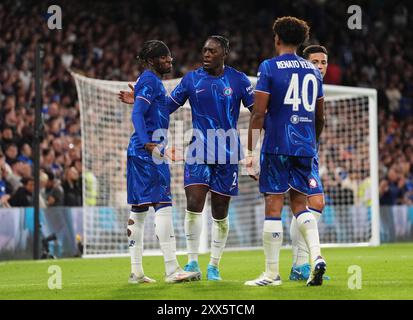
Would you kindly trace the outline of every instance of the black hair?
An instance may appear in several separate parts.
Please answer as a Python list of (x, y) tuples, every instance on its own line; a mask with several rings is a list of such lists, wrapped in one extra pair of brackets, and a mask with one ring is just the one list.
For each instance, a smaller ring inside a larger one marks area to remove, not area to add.
[(20, 159), (11, 159), (9, 162), (10, 167), (11, 167), (15, 164), (24, 162)]
[(144, 43), (137, 57), (139, 65), (140, 65), (140, 69), (144, 69), (144, 65), (148, 62), (148, 59), (171, 55), (171, 53), (168, 47), (163, 41), (157, 40), (149, 40)]
[(159, 40), (149, 40), (144, 43), (142, 48), (138, 56), (138, 58), (143, 60), (146, 61), (150, 58), (152, 58), (170, 55), (171, 54), (169, 49), (167, 45), (163, 42)]
[(51, 148), (47, 148), (43, 150), (42, 151), (42, 156), (44, 157), (49, 155), (52, 150)]
[(9, 150), (7, 149), (13, 146), (17, 148), (18, 148), (17, 144), (13, 142), (11, 142), (7, 144), (4, 148), (5, 151)]
[(308, 45), (303, 51), (303, 58), (308, 59), (311, 54), (318, 53), (323, 53), (327, 55), (328, 57), (328, 52), (326, 48), (324, 46), (318, 45)]
[(23, 177), (20, 182), (24, 185), (22, 186), (26, 186), (29, 182), (34, 181), (34, 178), (32, 177)]
[(13, 131), (13, 134), (14, 132), (13, 128), (14, 130), (14, 128), (10, 126), (6, 125), (5, 124), (1, 130), (2, 131), (9, 129)]
[(55, 178), (55, 176), (53, 172), (49, 170), (46, 170), (45, 173), (47, 174), (48, 178), (48, 179), (53, 181)]
[(218, 35), (212, 35), (208, 37), (207, 40), (211, 40), (210, 39), (217, 41), (223, 49), (225, 55), (229, 54), (230, 48), (230, 42), (226, 37)]
[(309, 36), (309, 32), (310, 28), (306, 21), (294, 17), (288, 16), (284, 16), (286, 17), (277, 18), (273, 25), (273, 30), (274, 36), (277, 35), (282, 42), (287, 45), (292, 45), (297, 47), (306, 42)]

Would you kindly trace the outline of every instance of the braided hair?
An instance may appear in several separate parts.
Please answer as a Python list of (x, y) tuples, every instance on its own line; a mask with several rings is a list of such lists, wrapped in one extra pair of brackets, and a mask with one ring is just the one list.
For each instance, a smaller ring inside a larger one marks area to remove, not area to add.
[(137, 57), (138, 61), (138, 67), (140, 72), (149, 67), (148, 66), (149, 59), (151, 59), (164, 56), (168, 56), (172, 55), (167, 45), (163, 42), (159, 40), (149, 40), (144, 43)]
[(207, 40), (214, 40), (218, 42), (223, 49), (225, 55), (228, 55), (230, 50), (230, 41), (225, 37), (218, 35), (212, 35), (208, 37)]

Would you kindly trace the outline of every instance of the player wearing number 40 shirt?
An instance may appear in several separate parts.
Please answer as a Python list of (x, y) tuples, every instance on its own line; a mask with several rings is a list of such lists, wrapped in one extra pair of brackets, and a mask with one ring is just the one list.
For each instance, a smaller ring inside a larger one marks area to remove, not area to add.
[[(291, 281), (303, 280), (307, 280), (310, 275), (311, 269), (309, 262), (309, 251), (306, 243), (300, 232), (295, 218), (292, 217), (290, 227), (290, 234), (292, 249), (293, 264), (289, 278)], [(312, 213), (318, 222), (321, 218), (322, 213), (325, 205), (325, 201), (323, 193), (323, 189), (319, 173), (319, 158), (317, 153), (313, 160), (313, 172), (311, 176), (312, 180), (310, 186), (308, 197), (308, 210)], [(302, 56), (309, 61), (320, 70), (321, 75), (324, 77), (327, 71), (328, 61), (328, 53), (325, 47), (318, 45), (310, 45), (303, 50)], [(324, 275), (323, 278), (329, 280), (328, 276)]]
[(289, 192), (291, 209), (296, 219), (299, 229), (309, 248), (312, 267), (311, 273), (306, 285), (321, 285), (327, 265), (321, 255), (317, 223), (313, 215), (307, 208), (307, 197), (313, 181), (312, 172), (313, 159), (317, 152), (317, 143), (324, 125), (324, 106), (322, 76), (314, 65), (296, 54), (297, 48), (308, 39), (309, 27), (305, 21), (292, 17), (277, 18), (273, 26), (274, 42), (277, 56), (261, 63), (259, 67), (254, 106), (249, 128), (247, 168), (251, 171), (257, 137), (253, 134), (254, 130), (260, 130), (265, 127), (265, 135), (261, 150), (259, 187), (265, 198), (265, 218), (263, 230), (263, 241), (266, 260), (266, 271), (259, 277), (244, 284), (252, 286), (279, 285), (281, 281), (279, 274), (278, 260), (283, 234), (281, 215), (284, 199), (284, 193)]
[[(314, 185), (314, 181), (320, 181), (311, 171), (306, 171), (306, 167), (311, 168), (313, 160), (317, 153), (317, 148), (315, 122), (315, 108), (317, 99), (323, 99), (322, 78), (320, 73), (313, 64), (291, 52), (263, 62), (259, 68), (256, 92), (260, 92), (271, 96), (264, 124), (266, 131), (262, 147), (260, 185), (260, 192), (265, 193), (285, 193), (291, 188), (309, 196)], [(298, 162), (292, 169), (287, 170), (291, 162)], [(275, 174), (271, 169), (276, 169), (279, 174)]]

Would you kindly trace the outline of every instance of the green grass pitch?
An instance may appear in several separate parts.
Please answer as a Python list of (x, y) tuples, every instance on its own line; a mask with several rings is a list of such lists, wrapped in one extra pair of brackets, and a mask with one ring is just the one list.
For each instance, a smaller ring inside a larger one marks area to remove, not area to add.
[[(323, 249), (323, 254), (328, 264), (327, 274), (331, 277), (331, 281), (325, 281), (322, 287), (306, 287), (304, 282), (293, 282), (288, 280), (291, 263), (291, 250), (286, 249), (281, 251), (280, 260), (280, 268), (283, 285), (276, 287), (246, 287), (243, 283), (256, 277), (263, 271), (264, 259), (262, 250), (252, 251), (225, 252), (221, 262), (221, 274), (224, 280), (220, 282), (210, 282), (205, 280), (205, 273), (209, 255), (201, 255), (200, 262), (204, 277), (202, 281), (176, 284), (167, 284), (163, 282), (163, 264), (162, 257), (144, 257), (144, 268), (147, 275), (156, 279), (158, 283), (134, 285), (127, 283), (130, 267), (128, 258), (84, 259), (71, 259), (31, 261), (0, 262), (0, 299), (109, 299), (194, 300), (237, 300), (322, 299), (413, 299), (413, 243), (401, 244), (383, 245), (379, 247), (349, 248), (335, 248)], [(51, 275), (47, 269), (52, 265), (60, 266), (62, 274), (62, 288), (53, 290), (48, 289), (48, 280)], [(362, 289), (349, 289), (348, 282), (352, 274), (348, 273), (351, 265), (360, 266)], [(186, 256), (179, 256), (180, 265), (185, 265)]]

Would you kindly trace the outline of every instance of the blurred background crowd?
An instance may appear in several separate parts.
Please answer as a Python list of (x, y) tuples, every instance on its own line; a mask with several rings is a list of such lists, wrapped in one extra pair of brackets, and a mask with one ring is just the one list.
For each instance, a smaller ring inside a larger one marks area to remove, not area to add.
[[(329, 67), (324, 83), (332, 84), (376, 88), (378, 92), (379, 121), (380, 199), (382, 205), (413, 204), (413, 18), (413, 3), (405, 1), (332, 1), (318, 0), (257, 2), (233, 1), (145, 0), (130, 2), (96, 1), (58, 1), (50, 2), (5, 0), (0, 3), (0, 168), (0, 206), (31, 206), (33, 199), (33, 171), (32, 148), (34, 120), (34, 71), (35, 45), (40, 41), (45, 42), (43, 107), (44, 133), (41, 148), (41, 206), (82, 206), (82, 182), (81, 132), (78, 103), (75, 85), (67, 69), (77, 70), (89, 77), (112, 80), (133, 81), (139, 76), (135, 57), (143, 42), (149, 39), (162, 39), (169, 45), (174, 59), (174, 69), (168, 78), (177, 78), (200, 65), (200, 53), (203, 41), (209, 34), (223, 34), (231, 40), (231, 51), (227, 63), (252, 76), (256, 75), (259, 62), (273, 55), (272, 24), (276, 16), (293, 15), (308, 21), (311, 27), (311, 44), (322, 44), (329, 50)], [(350, 30), (347, 26), (347, 7), (352, 4), (359, 4), (363, 10), (363, 30)], [(49, 30), (47, 24), (47, 7), (52, 4), (61, 5), (63, 21), (62, 30)]]

